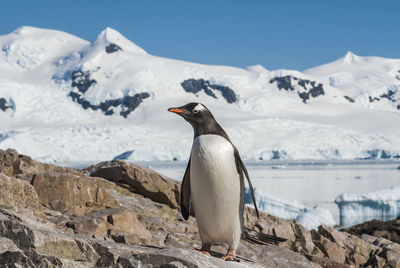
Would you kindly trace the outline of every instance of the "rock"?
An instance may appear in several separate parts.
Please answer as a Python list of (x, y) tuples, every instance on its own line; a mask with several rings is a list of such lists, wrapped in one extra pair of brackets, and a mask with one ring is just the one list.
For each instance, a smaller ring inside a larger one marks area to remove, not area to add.
[(115, 43), (111, 43), (105, 47), (105, 49), (106, 53), (110, 54), (116, 52), (116, 51), (121, 50), (122, 52), (122, 48), (116, 44)]
[(400, 216), (397, 219), (385, 222), (378, 220), (373, 220), (362, 223), (348, 228), (342, 229), (342, 231), (352, 234), (359, 235), (366, 234), (378, 237), (382, 237), (397, 243), (400, 243)]
[(251, 245), (242, 241), (240, 247), (239, 245), (238, 254), (246, 257), (255, 260), (260, 263), (265, 267), (283, 267), (281, 268), (290, 267), (320, 267), (320, 265), (316, 263), (311, 262), (304, 256), (288, 249), (282, 248), (278, 246), (274, 245), (264, 246), (259, 246)]
[(369, 263), (376, 263), (378, 264), (382, 262), (382, 260), (387, 263), (391, 267), (400, 267), (400, 244), (391, 241), (381, 237), (379, 238), (364, 234), (361, 237), (363, 240), (372, 244), (375, 246), (374, 250), (373, 255), (379, 258), (372, 258), (372, 260), (369, 260)]
[(0, 254), (0, 263), (1, 267), (62, 267), (62, 262), (58, 259), (52, 256), (48, 256), (40, 255), (34, 252), (9, 251)]
[(310, 98), (310, 96), (314, 98), (325, 94), (322, 84), (315, 81), (311, 81), (309, 80), (296, 77), (289, 75), (285, 76), (278, 76), (270, 79), (269, 83), (271, 84), (275, 82), (279, 90), (284, 89), (287, 91), (293, 91), (297, 89), (298, 94), (301, 99), (305, 104)]
[(70, 228), (77, 234), (82, 234), (91, 237), (103, 238), (104, 239), (109, 238), (115, 241), (115, 242), (131, 244), (141, 244), (141, 242), (150, 243), (152, 239), (152, 235), (138, 220), (134, 211), (130, 209), (119, 207), (121, 208), (114, 208), (91, 212), (79, 217), (75, 217), (71, 220), (65, 223)]
[(92, 176), (104, 178), (118, 184), (126, 184), (132, 192), (139, 194), (156, 202), (168, 205), (172, 208), (179, 208), (179, 195), (180, 183), (161, 175), (149, 169), (119, 160), (112, 160), (114, 161), (103, 162), (88, 168), (88, 173)]
[[(251, 244), (243, 240), (237, 250), (242, 259), (239, 264), (222, 262), (219, 258), (227, 251), (225, 245), (213, 245), (212, 258), (187, 249), (192, 246), (197, 247), (201, 245), (195, 218), (191, 217), (185, 222), (178, 209), (179, 183), (162, 176), (150, 170), (120, 161), (104, 162), (85, 170), (92, 176), (101, 176), (105, 178), (87, 176), (84, 171), (59, 167), (38, 162), (13, 150), (0, 151), (0, 267), (128, 267), (132, 266), (153, 267), (229, 267), (318, 267), (400, 267), (400, 244), (381, 237), (375, 237), (365, 234), (358, 236), (322, 225), (317, 230), (309, 231), (294, 220), (286, 220), (261, 212), (258, 220), (254, 209), (245, 206), (245, 227), (264, 233), (287, 238), (285, 243), (267, 246)], [(383, 235), (386, 230), (376, 229), (371, 234)], [(398, 222), (394, 221), (390, 226), (395, 227)]]
[(236, 102), (237, 98), (234, 91), (230, 88), (226, 86), (216, 84), (212, 84), (210, 81), (202, 79), (188, 79), (181, 82), (181, 84), (182, 88), (187, 92), (194, 93), (192, 94), (196, 94), (201, 91), (202, 91), (206, 94), (214, 98), (217, 98), (216, 94), (215, 96), (216, 91), (219, 91), (228, 103), (232, 103)]
[(26, 209), (38, 215), (41, 213), (41, 207), (38, 201), (38, 196), (33, 186), (25, 181), (10, 177), (0, 173), (0, 208), (13, 209), (15, 210), (20, 209)]
[(14, 109), (16, 108), (12, 106), (14, 105), (12, 105), (4, 98), (0, 98), (0, 110), (4, 111), (3, 112), (7, 110), (8, 109), (16, 110)]
[(112, 230), (124, 232), (124, 237), (125, 243), (132, 244), (140, 244), (141, 241), (151, 241), (152, 237), (151, 233), (139, 222), (136, 215), (134, 211), (130, 209), (117, 209), (117, 213), (113, 213), (108, 216), (108, 220), (112, 225)]
[(298, 252), (305, 253), (309, 253), (315, 255), (319, 252), (315, 246), (312, 239), (310, 231), (301, 225), (297, 223), (293, 223), (293, 228), (295, 236), (295, 241), (300, 244), (298, 245), (300, 246), (299, 250), (296, 251)]
[[(119, 107), (121, 108), (120, 115), (126, 118), (132, 112), (146, 99), (150, 97), (150, 94), (147, 92), (143, 92), (135, 94), (132, 96), (128, 95), (122, 98), (119, 98), (106, 100), (98, 104), (93, 104), (89, 101), (84, 98), (84, 92), (78, 88), (79, 91), (75, 90), (71, 91), (69, 95), (72, 99), (74, 101), (81, 105), (84, 109), (101, 110), (106, 116), (115, 114), (114, 108)], [(88, 80), (83, 84), (82, 84), (81, 88), (84, 89), (88, 86), (90, 87), (92, 83), (89, 82), (96, 80)]]
[(137, 254), (121, 256), (117, 261), (119, 263), (124, 267), (138, 267), (142, 266), (147, 267), (216, 267), (214, 268), (221, 267), (264, 267), (255, 263), (250, 263), (242, 261), (241, 263), (230, 262), (226, 262), (214, 257), (207, 256), (201, 253), (185, 249), (171, 248), (162, 248), (157, 250), (157, 252), (149, 251)]
[(12, 149), (2, 150), (0, 148), (0, 172), (6, 175), (11, 177), (20, 175), (20, 178), (24, 178), (30, 181), (33, 174), (41, 173), (45, 174), (58, 172), (61, 173), (82, 174), (82, 171), (70, 168), (61, 167), (54, 165), (42, 163), (34, 160), (30, 157), (25, 155), (20, 154), (16, 151)]
[(21, 250), (17, 247), (13, 241), (5, 237), (0, 237), (0, 254), (5, 253), (3, 252), (9, 251), (14, 252), (19, 251)]
[(335, 243), (326, 238), (316, 231), (312, 230), (311, 232), (314, 244), (323, 252), (325, 256), (329, 258), (332, 261), (337, 263), (344, 264), (346, 259), (346, 254), (345, 250)]
[(89, 211), (96, 210), (107, 207), (119, 207), (118, 203), (104, 188), (98, 187), (94, 181), (94, 179), (81, 174), (61, 173), (48, 173), (44, 174), (36, 174), (32, 180), (32, 184), (35, 188), (38, 194), (41, 204), (51, 209), (66, 213), (78, 215), (83, 215)]
[(29, 218), (11, 211), (0, 210), (0, 233), (1, 241), (7, 241), (8, 246), (10, 240), (17, 241), (14, 246), (10, 246), (8, 251), (0, 252), (0, 264), (4, 267), (18, 267), (17, 264), (27, 267), (59, 267), (63, 266), (76, 267), (136, 267), (140, 266), (145, 267), (262, 267), (261, 265), (243, 260), (239, 263), (226, 262), (214, 257), (210, 257), (195, 251), (184, 249), (160, 247), (149, 247), (112, 243), (83, 237), (76, 235), (66, 235), (53, 229), (51, 225), (37, 222), (35, 219)]

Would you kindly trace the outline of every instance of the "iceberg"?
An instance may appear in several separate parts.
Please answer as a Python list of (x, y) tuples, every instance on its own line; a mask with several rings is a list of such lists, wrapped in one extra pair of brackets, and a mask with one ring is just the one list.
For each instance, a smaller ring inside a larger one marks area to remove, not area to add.
[[(309, 229), (316, 229), (319, 225), (323, 224), (327, 225), (332, 226), (336, 225), (334, 218), (330, 211), (320, 206), (316, 206), (312, 208), (308, 208), (303, 204), (295, 200), (291, 201), (281, 199), (273, 196), (265, 192), (258, 188), (254, 188), (254, 193), (256, 201), (257, 207), (261, 210), (265, 212), (282, 218), (289, 219), (294, 219), (305, 227)], [(251, 206), (253, 203), (249, 188), (245, 188), (245, 203)]]
[(331, 212), (327, 209), (321, 206), (316, 205), (312, 208), (306, 208), (296, 217), (296, 221), (308, 229), (317, 229), (319, 225), (323, 224), (331, 226), (335, 226), (336, 222)]
[(354, 225), (371, 219), (388, 220), (394, 219), (400, 215), (400, 186), (395, 186), (388, 189), (361, 194), (345, 193), (341, 194), (335, 198), (335, 202), (338, 206), (340, 211), (340, 226), (346, 227)]

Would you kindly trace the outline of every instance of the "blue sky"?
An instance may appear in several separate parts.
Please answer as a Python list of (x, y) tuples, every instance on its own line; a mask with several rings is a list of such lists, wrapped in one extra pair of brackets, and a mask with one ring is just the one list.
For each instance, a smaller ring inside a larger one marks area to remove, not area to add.
[(199, 1), (117, 1), (74, 1), (39, 1), (1, 0), (0, 35), (6, 34), (21, 26), (32, 26), (62, 30), (90, 41), (94, 40), (101, 31), (108, 26), (115, 29), (151, 54), (166, 57), (201, 63), (244, 67), (250, 65), (260, 64), (270, 70), (280, 68), (301, 70), (332, 61), (344, 55), (348, 50), (365, 57), (369, 55), (396, 58), (400, 58), (400, 1), (310, 1), (259, 1), (255, 0), (243, 1), (209, 1), (205, 0)]

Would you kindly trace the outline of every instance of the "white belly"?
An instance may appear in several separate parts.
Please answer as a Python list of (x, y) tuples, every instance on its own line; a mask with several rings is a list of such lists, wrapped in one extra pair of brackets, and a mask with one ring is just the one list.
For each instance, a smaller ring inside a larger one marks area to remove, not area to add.
[(195, 214), (201, 238), (203, 243), (226, 243), (232, 248), (236, 249), (239, 243), (241, 234), (240, 191), (240, 178), (236, 168), (233, 148), (230, 142), (218, 135), (201, 135), (194, 140), (191, 156), (190, 172), (191, 194), (194, 206)]

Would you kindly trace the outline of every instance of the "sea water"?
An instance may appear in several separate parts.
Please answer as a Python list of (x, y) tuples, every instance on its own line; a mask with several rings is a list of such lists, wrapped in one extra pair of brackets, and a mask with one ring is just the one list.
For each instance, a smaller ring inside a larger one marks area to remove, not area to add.
[[(400, 185), (400, 172), (397, 168), (400, 164), (398, 161), (364, 161), (334, 162), (325, 161), (313, 162), (285, 162), (281, 161), (257, 162), (248, 162), (246, 165), (248, 170), (254, 187), (261, 190), (271, 196), (290, 202), (295, 202), (303, 204), (307, 207), (321, 206), (330, 211), (338, 225), (345, 227), (359, 223), (371, 219), (362, 215), (353, 215), (352, 218), (346, 218), (340, 217), (340, 212), (338, 207), (334, 202), (335, 198), (340, 194), (345, 193), (351, 193), (360, 194), (389, 188)], [(179, 180), (183, 177), (186, 167), (186, 163), (174, 162), (166, 163), (141, 163), (169, 177)], [(373, 217), (382, 220), (388, 220), (388, 217)]]

